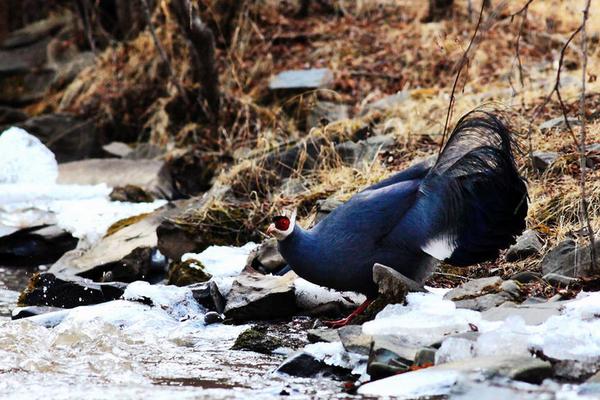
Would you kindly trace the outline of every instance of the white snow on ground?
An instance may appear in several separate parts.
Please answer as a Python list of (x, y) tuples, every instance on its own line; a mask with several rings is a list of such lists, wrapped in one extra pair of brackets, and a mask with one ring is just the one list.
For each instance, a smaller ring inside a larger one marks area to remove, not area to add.
[(257, 244), (250, 242), (241, 247), (227, 246), (211, 246), (200, 253), (186, 253), (181, 257), (181, 261), (194, 260), (201, 262), (207, 272), (216, 277), (231, 276), (236, 276), (240, 274), (246, 264), (247, 259), (251, 251), (257, 247)]
[[(588, 364), (600, 362), (600, 292), (588, 293), (581, 292), (574, 300), (566, 302), (560, 315), (553, 316), (540, 325), (527, 325), (521, 317), (514, 315), (502, 321), (487, 321), (476, 311), (457, 309), (451, 301), (443, 300), (442, 294), (424, 293), (410, 293), (407, 298), (407, 305), (389, 305), (377, 315), (376, 319), (363, 325), (363, 333), (371, 335), (391, 334), (402, 337), (406, 342), (419, 346), (428, 345), (448, 335), (471, 330), (469, 324), (475, 325), (481, 334), (476, 341), (450, 337), (444, 340), (436, 355), (436, 365), (468, 358), (498, 355), (517, 355), (528, 356), (535, 351), (540, 351), (548, 357), (559, 360), (570, 360)], [(403, 398), (447, 394), (460, 376), (454, 371), (429, 371), (425, 369), (388, 378), (361, 386), (359, 393), (371, 395), (397, 395)]]
[(347, 352), (340, 341), (328, 343), (324, 342), (320, 342), (307, 345), (304, 347), (303, 351), (310, 354), (317, 359), (323, 361), (325, 364), (344, 368), (353, 369), (361, 360), (365, 360), (367, 356), (362, 356), (358, 354)]
[(58, 166), (53, 153), (34, 136), (19, 128), (11, 128), (0, 134), (0, 236), (6, 235), (23, 228), (45, 224), (55, 224), (82, 240), (82, 245), (88, 245), (100, 239), (112, 223), (124, 218), (152, 211), (165, 204), (165, 200), (158, 200), (151, 203), (137, 203), (111, 202), (108, 197), (112, 189), (104, 184), (94, 185), (57, 185)]
[(338, 302), (346, 306), (359, 305), (367, 299), (364, 295), (353, 292), (340, 292), (311, 283), (301, 278), (299, 278), (294, 281), (294, 285), (296, 293), (296, 302), (301, 309), (313, 309), (319, 305), (331, 302)]

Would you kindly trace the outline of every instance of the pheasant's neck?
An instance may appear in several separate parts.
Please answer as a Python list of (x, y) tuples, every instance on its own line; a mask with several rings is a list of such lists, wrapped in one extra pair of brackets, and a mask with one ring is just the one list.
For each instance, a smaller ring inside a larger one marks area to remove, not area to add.
[(279, 243), (279, 250), (286, 261), (294, 271), (301, 277), (316, 284), (322, 274), (319, 267), (322, 265), (320, 243), (310, 230), (305, 230), (299, 226), (297, 224), (290, 235), (284, 240)]

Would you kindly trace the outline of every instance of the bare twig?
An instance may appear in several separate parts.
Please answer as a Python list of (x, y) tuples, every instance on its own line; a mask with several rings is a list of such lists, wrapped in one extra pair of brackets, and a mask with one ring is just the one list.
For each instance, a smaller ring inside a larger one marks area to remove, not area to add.
[(455, 100), (455, 94), (458, 82), (460, 78), (461, 73), (464, 67), (469, 61), (469, 53), (473, 45), (475, 39), (480, 28), (483, 16), (483, 12), (485, 8), (485, 2), (482, 2), (481, 8), (476, 26), (467, 48), (463, 54), (459, 62), (456, 75), (451, 92), (447, 113), (444, 125), (443, 135), (438, 154), (442, 151), (446, 137), (449, 123), (451, 116)]
[(184, 88), (174, 74), (173, 68), (165, 50), (158, 38), (156, 34), (154, 25), (152, 21), (150, 9), (147, 0), (141, 0), (141, 2), (151, 36), (156, 47), (162, 60), (166, 66), (169, 77), (180, 93), (184, 102), (186, 106), (190, 106), (190, 102), (188, 98)]
[(87, 40), (90, 46), (90, 49), (95, 56), (97, 53), (95, 42), (93, 36), (91, 24), (89, 5), (88, 0), (78, 0), (77, 4), (80, 13), (83, 19), (84, 31), (85, 31)]
[(581, 214), (583, 218), (582, 225), (586, 226), (590, 244), (591, 268), (592, 272), (597, 272), (595, 242), (594, 233), (591, 226), (588, 210), (588, 206), (585, 181), (586, 175), (586, 156), (585, 152), (586, 130), (585, 102), (586, 80), (587, 64), (588, 60), (587, 55), (587, 41), (586, 24), (588, 19), (591, 0), (587, 0), (583, 11), (583, 15), (581, 27), (581, 49), (583, 57), (582, 74), (582, 86), (580, 102), (580, 120), (581, 124), (580, 135), (580, 182), (581, 204)]

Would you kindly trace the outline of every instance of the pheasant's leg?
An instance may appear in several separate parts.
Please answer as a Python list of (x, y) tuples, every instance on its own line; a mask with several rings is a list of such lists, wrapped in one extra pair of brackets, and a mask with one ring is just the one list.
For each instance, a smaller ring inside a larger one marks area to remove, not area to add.
[(339, 328), (348, 325), (354, 318), (360, 314), (372, 303), (373, 299), (368, 299), (361, 304), (358, 308), (345, 318), (337, 320), (324, 321), (324, 324), (331, 328)]

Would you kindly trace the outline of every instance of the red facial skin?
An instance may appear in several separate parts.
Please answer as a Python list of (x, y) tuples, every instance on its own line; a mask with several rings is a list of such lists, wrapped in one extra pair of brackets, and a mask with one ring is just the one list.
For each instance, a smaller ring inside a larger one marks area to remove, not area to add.
[(289, 218), (283, 216), (279, 216), (274, 218), (274, 223), (277, 230), (282, 231), (286, 231), (289, 227), (290, 226), (290, 222)]

